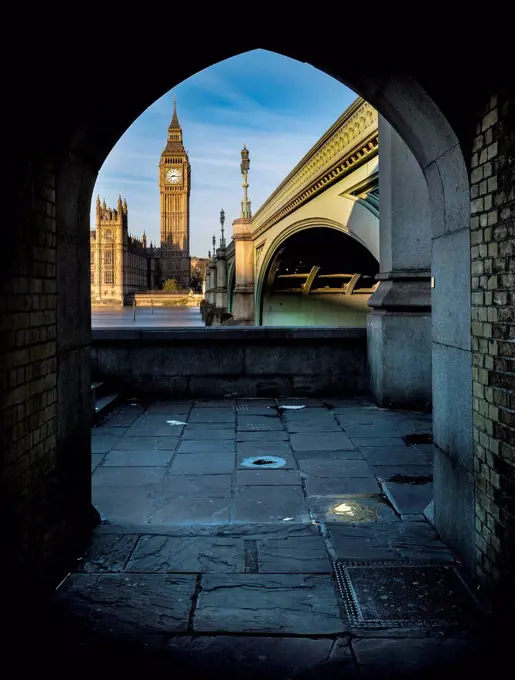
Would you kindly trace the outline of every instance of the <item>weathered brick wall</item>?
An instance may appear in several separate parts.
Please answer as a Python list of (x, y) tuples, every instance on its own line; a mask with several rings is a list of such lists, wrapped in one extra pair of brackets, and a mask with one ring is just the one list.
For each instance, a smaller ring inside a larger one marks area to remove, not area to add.
[(10, 230), (3, 245), (7, 250), (2, 256), (0, 295), (2, 356), (0, 368), (1, 394), (0, 429), (2, 436), (1, 503), (6, 534), (2, 552), (10, 556), (15, 570), (21, 570), (33, 562), (41, 562), (41, 555), (36, 554), (42, 549), (49, 527), (41, 527), (41, 492), (45, 493), (40, 480), (52, 472), (57, 438), (57, 368), (56, 363), (57, 307), (55, 193), (53, 168), (49, 166), (27, 166), (19, 169), (19, 195), (11, 197), (12, 210)]
[[(70, 432), (75, 424), (66, 427), (64, 403), (76, 414), (79, 405), (74, 368), (66, 373), (69, 350), (60, 339), (64, 332), (69, 333), (66, 323), (66, 314), (74, 316), (69, 320), (80, 326), (77, 305), (68, 304), (64, 314), (60, 290), (71, 288), (60, 272), (64, 262), (72, 278), (77, 279), (77, 268), (70, 259), (68, 247), (59, 232), (56, 173), (52, 164), (20, 162), (11, 175), (16, 191), (11, 197), (7, 222), (9, 226), (0, 254), (0, 430), (1, 434), (0, 477), (0, 502), (3, 527), (1, 571), (5, 575), (1, 582), (11, 584), (8, 595), (16, 593), (18, 603), (24, 590), (45, 585), (46, 579), (58, 576), (75, 550), (74, 537), (81, 541), (79, 517), (89, 503), (89, 430), (82, 438), (84, 469), (79, 469), (78, 447), (70, 442)], [(13, 586), (16, 579), (23, 579), (23, 589)], [(89, 373), (82, 369), (84, 381), (89, 380)]]
[(475, 478), (476, 565), (478, 580), (486, 586), (502, 585), (504, 594), (507, 587), (514, 587), (515, 525), (515, 457), (514, 453), (515, 421), (515, 259), (514, 255), (515, 217), (515, 147), (514, 100), (505, 95), (492, 97), (477, 127), (473, 148), (471, 179), (471, 241), (473, 384)]

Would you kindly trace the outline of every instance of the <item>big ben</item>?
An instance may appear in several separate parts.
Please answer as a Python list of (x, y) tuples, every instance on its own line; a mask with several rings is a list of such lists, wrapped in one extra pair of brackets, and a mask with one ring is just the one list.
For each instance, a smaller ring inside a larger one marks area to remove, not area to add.
[(187, 288), (190, 284), (190, 250), (189, 241), (190, 237), (189, 214), (190, 180), (190, 165), (187, 154), (183, 146), (182, 131), (177, 114), (175, 97), (172, 119), (168, 129), (168, 139), (159, 164), (161, 258), (160, 262), (161, 282), (169, 278), (176, 279), (182, 287)]

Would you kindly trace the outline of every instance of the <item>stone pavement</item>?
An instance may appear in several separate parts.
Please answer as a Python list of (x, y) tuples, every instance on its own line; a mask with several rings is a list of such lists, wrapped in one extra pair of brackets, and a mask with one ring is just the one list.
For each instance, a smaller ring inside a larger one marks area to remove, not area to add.
[(478, 636), (482, 621), (473, 598), (462, 580), (460, 564), (422, 515), (432, 496), (431, 418), (428, 414), (387, 411), (360, 399), (306, 399), (196, 400), (153, 403), (129, 402), (92, 432), (93, 501), (104, 520), (94, 533), (90, 548), (56, 592), (56, 612), (71, 655), (91, 659), (104, 655), (133, 664), (226, 678), (424, 677), (451, 666), (457, 672), (480, 667)]

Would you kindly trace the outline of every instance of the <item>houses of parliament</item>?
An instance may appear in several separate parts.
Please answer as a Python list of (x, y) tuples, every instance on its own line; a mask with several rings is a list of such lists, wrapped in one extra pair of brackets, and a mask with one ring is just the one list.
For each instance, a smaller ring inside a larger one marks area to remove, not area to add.
[(183, 144), (182, 129), (179, 122), (174, 98), (173, 116), (169, 126), (166, 146), (161, 155), (159, 163), (160, 212), (160, 245), (148, 244), (145, 231), (140, 239), (130, 234), (128, 228), (128, 203), (119, 196), (116, 208), (107, 206), (105, 200), (96, 199), (95, 228), (90, 231), (91, 304), (127, 304), (136, 292), (161, 289), (163, 282), (169, 278), (176, 279), (183, 289), (190, 286), (190, 212), (189, 208), (191, 171), (187, 153)]

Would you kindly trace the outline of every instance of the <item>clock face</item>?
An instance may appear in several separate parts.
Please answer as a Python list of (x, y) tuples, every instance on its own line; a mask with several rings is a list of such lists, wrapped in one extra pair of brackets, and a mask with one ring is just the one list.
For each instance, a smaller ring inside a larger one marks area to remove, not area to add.
[(165, 175), (168, 182), (173, 184), (177, 184), (181, 179), (181, 170), (176, 168), (175, 168), (167, 170)]

